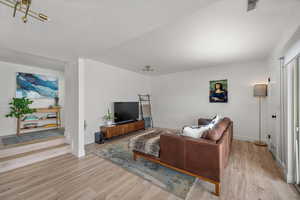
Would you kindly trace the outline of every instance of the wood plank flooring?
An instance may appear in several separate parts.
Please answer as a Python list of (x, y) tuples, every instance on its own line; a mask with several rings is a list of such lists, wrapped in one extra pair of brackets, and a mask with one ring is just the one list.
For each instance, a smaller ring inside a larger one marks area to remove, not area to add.
[[(178, 198), (141, 178), (132, 174), (117, 166), (90, 153), (85, 158), (78, 159), (70, 154), (67, 154), (8, 172), (0, 173), (0, 200), (23, 200), (27, 199), (34, 200), (72, 200), (76, 199), (89, 200), (100, 200), (104, 199), (111, 200), (173, 200), (177, 200)], [(213, 185), (200, 181), (195, 184), (188, 195), (187, 200), (212, 200), (216, 199), (225, 200), (293, 200), (300, 199), (300, 197), (294, 188), (284, 182), (280, 175), (280, 172), (270, 153), (265, 148), (261, 148), (247, 142), (234, 141), (233, 146), (233, 151), (222, 184), (222, 188), (221, 197), (217, 197), (212, 194), (213, 189)], [(102, 147), (103, 145), (94, 144), (87, 146), (88, 153)]]

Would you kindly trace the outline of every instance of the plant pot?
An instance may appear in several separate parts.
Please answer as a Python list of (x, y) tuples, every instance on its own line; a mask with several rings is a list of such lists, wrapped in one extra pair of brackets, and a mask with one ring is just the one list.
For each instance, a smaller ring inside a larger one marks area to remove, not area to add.
[(112, 126), (113, 125), (113, 121), (106, 121), (106, 125), (108, 126)]
[(19, 118), (17, 118), (17, 134), (15, 135), (20, 136), (20, 127), (21, 119)]

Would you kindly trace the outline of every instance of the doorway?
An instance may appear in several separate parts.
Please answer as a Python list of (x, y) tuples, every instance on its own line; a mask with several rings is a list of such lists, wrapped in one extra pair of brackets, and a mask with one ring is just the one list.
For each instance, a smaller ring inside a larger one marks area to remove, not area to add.
[(286, 155), (287, 159), (287, 169), (290, 175), (290, 181), (288, 178), (288, 182), (295, 184), (299, 190), (300, 186), (300, 137), (299, 133), (300, 121), (300, 82), (299, 55), (284, 66), (282, 72), (282, 82), (283, 90), (281, 94), (283, 103), (282, 107), (283, 113), (283, 125), (282, 123), (283, 131), (283, 135), (287, 138), (285, 142), (287, 153)]

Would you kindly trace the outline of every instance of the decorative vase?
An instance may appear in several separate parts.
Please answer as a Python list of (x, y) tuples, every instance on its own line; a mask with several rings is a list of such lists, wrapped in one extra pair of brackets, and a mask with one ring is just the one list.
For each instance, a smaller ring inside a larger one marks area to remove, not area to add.
[(59, 97), (55, 97), (54, 100), (55, 101), (54, 106), (57, 107), (59, 106)]
[(106, 125), (108, 126), (112, 126), (113, 125), (113, 121), (109, 120), (110, 121), (106, 121)]

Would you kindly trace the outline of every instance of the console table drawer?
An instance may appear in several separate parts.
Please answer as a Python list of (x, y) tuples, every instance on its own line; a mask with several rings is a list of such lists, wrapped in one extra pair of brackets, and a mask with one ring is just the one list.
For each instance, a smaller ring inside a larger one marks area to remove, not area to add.
[(100, 131), (103, 133), (106, 138), (110, 138), (121, 135), (136, 131), (141, 130), (145, 128), (144, 124), (145, 124), (143, 120), (139, 121), (138, 121), (125, 124), (118, 125), (112, 126), (102, 126), (100, 127)]
[(139, 121), (138, 122), (134, 124), (135, 129), (140, 130), (145, 128), (145, 124), (143, 120)]

